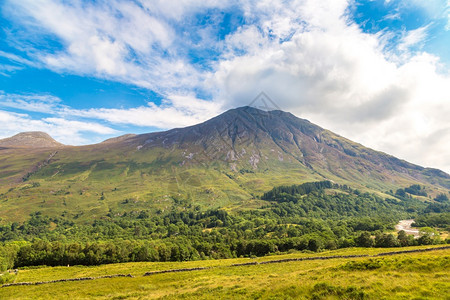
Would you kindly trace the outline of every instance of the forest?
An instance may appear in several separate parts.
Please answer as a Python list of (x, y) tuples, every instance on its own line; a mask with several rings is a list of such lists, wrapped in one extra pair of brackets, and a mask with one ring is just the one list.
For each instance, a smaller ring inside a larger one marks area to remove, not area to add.
[(175, 201), (171, 211), (152, 213), (146, 210), (127, 212), (120, 214), (112, 211), (101, 219), (85, 224), (78, 224), (65, 217), (48, 217), (39, 212), (33, 212), (25, 223), (12, 223), (0, 226), (0, 269), (42, 265), (54, 266), (61, 265), (96, 265), (108, 263), (147, 261), (179, 261), (260, 256), (293, 250), (316, 251), (357, 246), (364, 247), (395, 247), (444, 243), (450, 240), (444, 241), (431, 231), (416, 239), (401, 232), (397, 235), (391, 234), (399, 219), (416, 218), (416, 225), (424, 228), (435, 227), (448, 229), (450, 209), (449, 203), (423, 202), (412, 197), (390, 198), (384, 199), (377, 195), (356, 190), (326, 181), (276, 187), (261, 197), (266, 203), (261, 208), (229, 212), (223, 209), (214, 209), (205, 211), (184, 201)]

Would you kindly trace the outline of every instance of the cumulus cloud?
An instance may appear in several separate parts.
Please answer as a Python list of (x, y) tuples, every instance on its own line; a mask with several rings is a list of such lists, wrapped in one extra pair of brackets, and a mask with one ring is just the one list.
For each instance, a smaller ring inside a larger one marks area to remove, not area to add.
[[(97, 2), (93, 3), (79, 1), (67, 2), (40, 0), (26, 0), (22, 1), (11, 1), (5, 9), (12, 19), (26, 20), (29, 35), (25, 38), (32, 40), (42, 36), (44, 32), (56, 37), (63, 48), (59, 51), (28, 48), (28, 54), (36, 59), (46, 67), (56, 71), (95, 76), (133, 84), (154, 90), (165, 95), (168, 90), (185, 90), (199, 84), (203, 79), (202, 71), (195, 68), (183, 57), (177, 54), (178, 49), (183, 49), (179, 44), (182, 40), (176, 35), (172, 26), (160, 14), (172, 11), (171, 15), (175, 18), (186, 12), (190, 2), (183, 5), (166, 4), (157, 6), (146, 1), (140, 3), (118, 0)], [(199, 1), (196, 7), (212, 7), (214, 3), (201, 5)], [(11, 35), (10, 39), (16, 38)]]

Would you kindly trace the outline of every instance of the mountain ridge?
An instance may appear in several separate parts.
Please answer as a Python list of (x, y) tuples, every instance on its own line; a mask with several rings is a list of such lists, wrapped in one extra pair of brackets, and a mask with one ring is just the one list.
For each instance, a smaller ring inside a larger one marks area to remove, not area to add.
[[(203, 142), (204, 147), (206, 141), (201, 138), (215, 133), (209, 129), (215, 129), (218, 136), (230, 151), (234, 151), (236, 141), (249, 141), (246, 131), (238, 126), (247, 126), (248, 130), (257, 134), (252, 138), (260, 138), (261, 131), (269, 133), (272, 140), (287, 153), (289, 149), (284, 149), (283, 142), (290, 142), (300, 147), (291, 129), (296, 127), (304, 134), (309, 136), (316, 142), (341, 151), (350, 157), (358, 157), (371, 160), (369, 155), (378, 154), (400, 167), (410, 168), (418, 170), (425, 170), (435, 176), (450, 178), (450, 175), (440, 169), (425, 167), (395, 157), (389, 154), (366, 147), (361, 144), (354, 142), (312, 123), (308, 120), (299, 118), (290, 113), (279, 110), (265, 111), (249, 106), (231, 109), (219, 115), (199, 124), (157, 132), (138, 134), (126, 134), (116, 137), (110, 138), (99, 143), (80, 146), (69, 146), (73, 148), (121, 144), (135, 144), (140, 150), (157, 146), (159, 141), (164, 138), (160, 145), (165, 147), (176, 144), (182, 145), (193, 141), (197, 144)], [(67, 145), (58, 142), (45, 132), (34, 131), (20, 133), (8, 138), (0, 139), (0, 147), (28, 147), (43, 148), (62, 147)], [(285, 131), (275, 126), (275, 130), (269, 130), (266, 126), (267, 120), (284, 117), (291, 123), (293, 119), (298, 123), (287, 127)], [(254, 122), (257, 126), (249, 126), (249, 121)], [(359, 148), (365, 151), (357, 152), (353, 151)], [(258, 122), (257, 116), (262, 122)], [(230, 131), (230, 125), (234, 126)]]
[(107, 214), (111, 210), (119, 210), (151, 208), (157, 210), (168, 209), (170, 201), (190, 201), (207, 208), (244, 206), (248, 203), (258, 203), (258, 197), (275, 186), (297, 184), (312, 181), (328, 180), (364, 191), (375, 192), (388, 198), (397, 189), (419, 183), (426, 191), (430, 197), (421, 199), (430, 201), (436, 194), (450, 192), (450, 175), (440, 170), (422, 167), (358, 144), (303, 119), (279, 110), (263, 111), (249, 106), (230, 110), (202, 123), (187, 127), (136, 135), (125, 135), (96, 144), (84, 146), (68, 146), (57, 148), (0, 148), (0, 193), (7, 199), (14, 199), (4, 204), (0, 217), (7, 217), (25, 209), (30, 213), (38, 209), (51, 212), (78, 211), (88, 218), (98, 218)]
[[(342, 152), (348, 156), (371, 160), (374, 163), (384, 162), (393, 164), (398, 168), (406, 168), (420, 171), (427, 170), (437, 176), (450, 178), (450, 175), (438, 169), (423, 167), (395, 157), (391, 155), (365, 147), (314, 124), (307, 120), (299, 118), (289, 113), (278, 110), (264, 111), (251, 107), (242, 107), (230, 110), (218, 116), (199, 124), (182, 128), (177, 128), (166, 131), (149, 133), (132, 136), (116, 141), (120, 142), (137, 144), (140, 149), (153, 147), (157, 146), (159, 141), (164, 141), (158, 145), (168, 147), (175, 144), (182, 145), (187, 142), (202, 143), (208, 148), (203, 137), (209, 137), (213, 134), (219, 134), (218, 139), (226, 145), (215, 145), (218, 151), (227, 146), (228, 150), (236, 152), (235, 145), (237, 141), (244, 142), (264, 136), (264, 132), (269, 133), (269, 138), (286, 153), (293, 149), (288, 146), (297, 145), (296, 151), (301, 148), (299, 141), (292, 130), (299, 129), (301, 133), (312, 138), (316, 142), (327, 146)], [(283, 119), (289, 125), (284, 128), (274, 125), (269, 130), (267, 126), (273, 118)], [(301, 158), (305, 153), (298, 153), (297, 159), (305, 163)], [(252, 132), (256, 135), (252, 137), (246, 136), (248, 132)], [(257, 126), (249, 126), (248, 121), (253, 121)], [(307, 149), (311, 156), (314, 149)], [(375, 154), (379, 156), (375, 159), (371, 156)], [(243, 127), (247, 126), (247, 131), (239, 126)], [(291, 145), (286, 145), (284, 142), (291, 143)]]
[[(184, 142), (193, 139), (193, 135), (198, 137), (210, 133), (203, 130), (196, 132), (196, 128), (208, 127), (212, 125), (214, 127), (224, 127), (213, 123), (218, 122), (224, 124), (234, 124), (241, 117), (246, 115), (253, 117), (257, 116), (269, 118), (276, 117), (286, 117), (290, 119), (294, 118), (301, 121), (304, 126), (302, 129), (304, 134), (312, 135), (315, 141), (340, 150), (350, 156), (368, 158), (368, 154), (378, 153), (385, 156), (398, 165), (419, 170), (426, 170), (436, 176), (450, 178), (450, 175), (440, 169), (434, 168), (424, 167), (393, 156), (389, 154), (366, 147), (361, 144), (354, 142), (312, 123), (308, 120), (299, 118), (290, 113), (279, 110), (273, 110), (267, 111), (248, 106), (231, 109), (204, 122), (186, 127), (170, 129), (165, 131), (137, 134), (128, 133), (117, 137), (110, 138), (99, 143), (73, 147), (87, 147), (105, 144), (138, 143), (145, 139), (143, 144), (137, 145), (143, 147), (149, 145), (154, 145), (154, 140), (158, 139), (162, 136), (170, 141), (168, 143), (174, 143), (170, 138), (178, 134), (189, 135), (183, 137), (182, 141), (175, 141), (175, 143)], [(0, 139), (0, 147), (36, 147), (40, 148), (51, 147), (60, 147), (65, 145), (58, 142), (45, 132), (35, 131), (22, 132), (8, 138)], [(232, 151), (236, 138), (239, 138), (239, 133), (234, 132), (229, 136), (230, 140), (228, 145)], [(334, 138), (338, 137), (345, 140), (345, 145), (338, 143), (333, 143), (329, 136), (330, 132)], [(367, 149), (369, 153), (356, 153), (350, 148), (355, 146)], [(282, 139), (286, 139), (286, 133), (279, 132), (275, 132), (277, 138)], [(260, 129), (268, 130), (259, 124)], [(37, 140), (34, 146), (32, 139)], [(254, 131), (259, 128), (249, 128)], [(235, 119), (230, 120), (229, 115)], [(226, 129), (229, 131), (225, 126), (221, 133)], [(223, 117), (227, 117), (224, 122)], [(325, 140), (323, 134), (325, 134)]]

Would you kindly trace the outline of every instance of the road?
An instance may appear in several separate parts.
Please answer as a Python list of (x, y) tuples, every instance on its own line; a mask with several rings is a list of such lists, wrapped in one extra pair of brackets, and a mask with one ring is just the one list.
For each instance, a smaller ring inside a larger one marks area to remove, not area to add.
[(415, 236), (415, 237), (419, 237), (419, 229), (417, 228), (412, 228), (411, 225), (414, 221), (413, 219), (410, 219), (406, 220), (400, 220), (398, 224), (394, 228), (398, 231), (404, 230), (407, 234), (411, 234)]

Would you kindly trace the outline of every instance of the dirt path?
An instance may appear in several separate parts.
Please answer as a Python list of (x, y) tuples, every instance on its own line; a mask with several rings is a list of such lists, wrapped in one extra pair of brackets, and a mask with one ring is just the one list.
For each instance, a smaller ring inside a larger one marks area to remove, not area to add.
[(413, 219), (410, 219), (406, 220), (401, 220), (395, 227), (396, 230), (399, 231), (404, 230), (407, 234), (411, 234), (415, 236), (416, 238), (420, 236), (419, 233), (419, 229), (417, 228), (412, 228), (411, 225), (414, 221)]

